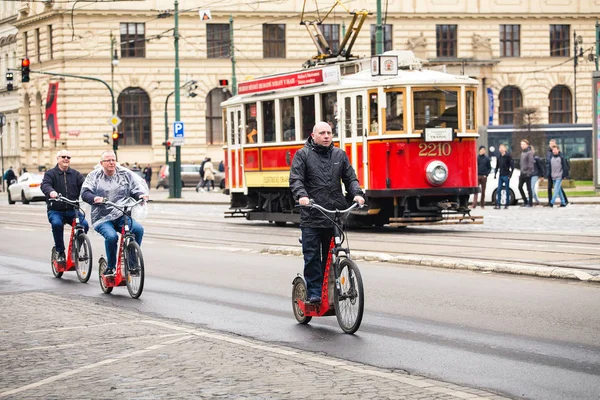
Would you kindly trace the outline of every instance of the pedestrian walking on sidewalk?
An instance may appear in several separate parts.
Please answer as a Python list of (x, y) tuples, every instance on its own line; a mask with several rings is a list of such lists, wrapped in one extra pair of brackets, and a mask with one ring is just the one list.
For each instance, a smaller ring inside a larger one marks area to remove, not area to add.
[(545, 163), (535, 152), (534, 146), (530, 146), (534, 155), (534, 170), (533, 175), (531, 178), (531, 185), (533, 196), (533, 201), (535, 205), (539, 205), (540, 203), (538, 195), (538, 189), (537, 184), (540, 177), (546, 177), (545, 168)]
[(211, 158), (207, 158), (205, 162), (203, 167), (204, 173), (204, 182), (203, 186), (207, 187), (206, 188), (206, 191), (214, 190), (214, 181), (215, 177), (214, 176), (215, 172), (214, 167), (211, 161)]
[(566, 159), (562, 155), (559, 150), (556, 145), (553, 149), (553, 155), (550, 161), (550, 173), (554, 188), (554, 193), (549, 203), (552, 208), (558, 195), (561, 200), (561, 207), (566, 207), (566, 201), (563, 195), (562, 185), (562, 181), (568, 176), (568, 171)]
[[(490, 158), (486, 154), (486, 150), (485, 146), (480, 146), (479, 150), (479, 154), (477, 160), (478, 184), (481, 189), (481, 209), (485, 208), (485, 196), (487, 180), (488, 176), (491, 172), (491, 162)], [(473, 209), (477, 207), (478, 197), (478, 193), (475, 192), (472, 207)]]
[[(550, 202), (552, 197), (553, 189), (553, 181), (551, 175), (550, 166), (550, 162), (553, 156), (553, 148), (557, 146), (555, 138), (549, 141), (549, 147), (547, 151), (546, 158), (546, 173), (545, 177), (547, 178), (548, 182), (548, 202)], [(564, 189), (561, 188), (562, 195), (565, 201), (565, 204), (568, 204), (569, 202)], [(559, 151), (560, 153), (560, 148)]]
[(147, 164), (143, 171), (144, 178), (147, 184), (149, 189), (150, 189), (151, 185), (152, 171), (150, 164)]
[(499, 174), (497, 193), (496, 204), (495, 209), (500, 209), (502, 190), (506, 190), (506, 198), (505, 209), (508, 209), (510, 202), (510, 190), (509, 183), (514, 170), (514, 161), (509, 153), (508, 153), (504, 144), (500, 144), (499, 149), (500, 155), (497, 159), (497, 166), (495, 172), (494, 179)]
[(204, 191), (203, 186), (204, 188), (204, 175), (205, 177), (204, 167), (208, 159), (208, 157), (205, 157), (200, 166), (199, 174), (200, 178), (199, 182), (196, 187), (196, 192), (200, 191), (198, 190)]
[[(533, 176), (534, 168), (534, 157), (528, 139), (523, 139), (520, 143), (522, 151), (520, 158), (520, 166), (519, 189), (523, 202), (523, 207), (532, 207), (532, 192), (531, 177)], [(523, 187), (524, 183), (527, 189), (528, 195), (526, 197)]]

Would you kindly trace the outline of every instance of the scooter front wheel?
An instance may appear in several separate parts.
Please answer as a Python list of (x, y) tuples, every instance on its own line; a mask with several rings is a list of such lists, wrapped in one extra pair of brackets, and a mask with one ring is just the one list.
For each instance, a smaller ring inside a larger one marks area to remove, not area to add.
[(305, 301), (307, 293), (305, 281), (299, 277), (294, 280), (293, 285), (292, 298), (293, 312), (296, 319), (300, 324), (307, 324), (311, 321), (312, 317), (304, 315), (298, 304), (299, 301)]
[(359, 328), (362, 320), (364, 308), (364, 289), (361, 275), (357, 265), (350, 259), (344, 258), (340, 260), (338, 267), (339, 269), (338, 278), (334, 292), (334, 305), (338, 322), (340, 326), (345, 333), (352, 334), (356, 332)]

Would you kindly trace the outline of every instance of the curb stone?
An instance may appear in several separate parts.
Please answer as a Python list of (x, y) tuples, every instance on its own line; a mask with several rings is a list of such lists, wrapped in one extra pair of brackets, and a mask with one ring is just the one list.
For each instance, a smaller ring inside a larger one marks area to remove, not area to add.
[[(502, 273), (552, 278), (566, 279), (600, 283), (600, 270), (592, 270), (592, 271), (558, 267), (484, 261), (475, 260), (469, 261), (427, 256), (422, 256), (411, 254), (393, 256), (386, 253), (378, 253), (356, 251), (352, 253), (353, 259), (358, 260), (382, 262), (409, 265), (417, 265), (440, 268)], [(301, 248), (288, 246), (270, 246), (261, 250), (260, 253), (277, 254), (298, 256), (302, 256), (302, 252)]]

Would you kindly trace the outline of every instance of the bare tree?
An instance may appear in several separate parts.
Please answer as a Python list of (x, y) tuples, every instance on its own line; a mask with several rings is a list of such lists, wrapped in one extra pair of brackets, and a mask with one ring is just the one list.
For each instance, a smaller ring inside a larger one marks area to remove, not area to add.
[(517, 160), (521, 153), (520, 143), (523, 139), (527, 139), (532, 147), (533, 145), (537, 154), (543, 157), (543, 152), (545, 148), (545, 132), (541, 130), (533, 130), (539, 125), (540, 119), (537, 107), (522, 107), (517, 109), (515, 115), (515, 128), (513, 132), (513, 143), (514, 147), (513, 151), (513, 155)]

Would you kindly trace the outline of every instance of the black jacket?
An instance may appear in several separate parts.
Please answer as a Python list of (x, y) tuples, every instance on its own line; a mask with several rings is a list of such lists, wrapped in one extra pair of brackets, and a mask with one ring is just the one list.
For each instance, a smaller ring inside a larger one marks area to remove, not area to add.
[(491, 172), (491, 163), (490, 159), (487, 155), (483, 154), (479, 154), (477, 160), (477, 171), (478, 175), (483, 176), (488, 176)]
[[(310, 136), (304, 147), (295, 153), (290, 172), (289, 182), (290, 188), (296, 200), (302, 197), (308, 197), (318, 204), (328, 209), (346, 209), (348, 205), (343, 193), (341, 184), (342, 180), (346, 189), (353, 197), (363, 194), (354, 170), (345, 152), (332, 144), (328, 147), (321, 146), (314, 143)], [(316, 209), (301, 208), (301, 227), (328, 228), (334, 225)]]
[(496, 171), (494, 177), (499, 173), (501, 177), (506, 176), (512, 177), (513, 172), (514, 168), (514, 161), (511, 156), (507, 151), (504, 156), (500, 155), (497, 158), (497, 166)]
[(545, 177), (546, 175), (545, 170), (546, 172), (546, 167), (545, 169), (546, 164), (538, 155), (534, 156), (534, 171), (532, 176)]
[(63, 202), (49, 201), (49, 196), (52, 191), (54, 191), (71, 200), (78, 200), (84, 180), (83, 174), (71, 168), (66, 171), (61, 171), (57, 164), (55, 167), (45, 172), (41, 186), (41, 191), (46, 195), (47, 208), (48, 210), (59, 211), (64, 211), (73, 209), (72, 206)]

